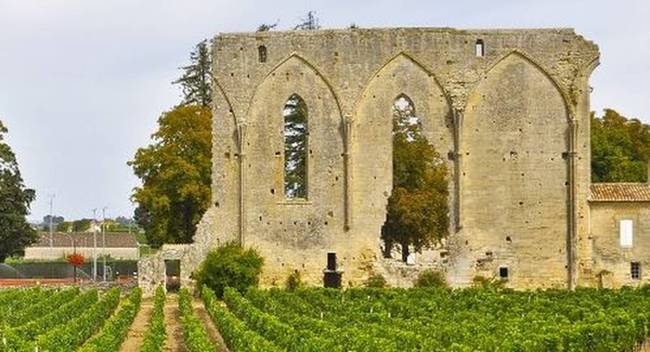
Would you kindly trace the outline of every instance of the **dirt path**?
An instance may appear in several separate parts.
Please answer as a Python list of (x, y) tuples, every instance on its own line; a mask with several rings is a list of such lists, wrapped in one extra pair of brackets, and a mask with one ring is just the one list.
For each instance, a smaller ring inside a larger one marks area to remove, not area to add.
[(175, 294), (168, 294), (167, 297), (164, 310), (166, 332), (165, 351), (176, 352), (185, 352), (186, 348), (184, 344), (181, 324), (180, 313), (178, 306), (178, 296)]
[(217, 351), (222, 352), (229, 352), (223, 339), (215, 325), (201, 300), (197, 299), (192, 301), (195, 313), (199, 319), (203, 322), (209, 337), (218, 346)]
[(153, 303), (151, 299), (146, 299), (142, 301), (140, 309), (135, 318), (128, 332), (127, 336), (120, 349), (120, 352), (138, 351), (142, 345), (143, 337), (148, 328), (149, 322), (153, 309)]

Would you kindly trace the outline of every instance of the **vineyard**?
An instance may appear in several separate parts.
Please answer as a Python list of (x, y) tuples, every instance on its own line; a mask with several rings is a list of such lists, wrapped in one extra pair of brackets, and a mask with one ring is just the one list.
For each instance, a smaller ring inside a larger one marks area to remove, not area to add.
[(76, 288), (58, 290), (33, 288), (35, 289), (12, 289), (0, 291), (0, 321), (1, 351), (70, 351), (80, 347), (84, 351), (113, 351), (121, 342), (135, 314), (139, 308), (141, 293), (139, 289), (133, 290), (127, 297), (121, 298), (120, 290), (115, 288), (101, 294), (95, 290), (80, 291)]
[(250, 290), (244, 297), (232, 289), (225, 292), (226, 310), (208, 289), (202, 291), (209, 310), (229, 346), (236, 351), (601, 351), (634, 351), (647, 338), (650, 321), (650, 289), (597, 290), (593, 289), (580, 289), (574, 292), (559, 290), (524, 292), (480, 288), (459, 290), (431, 289), (354, 289), (343, 291), (319, 289), (298, 290), (293, 292), (282, 290)]
[[(564, 290), (514, 291), (490, 287), (457, 290), (439, 289), (359, 289), (340, 290), (322, 289), (270, 290), (252, 289), (243, 294), (227, 287), (222, 301), (213, 292), (205, 287), (200, 292), (201, 300), (184, 288), (176, 295), (167, 295), (161, 287), (144, 305), (139, 288), (123, 294), (116, 288), (107, 291), (68, 289), (0, 289), (0, 351), (171, 351), (180, 350), (193, 352), (214, 351), (502, 351), (636, 351), (648, 337), (650, 325), (650, 288), (611, 290), (579, 289), (574, 292)], [(144, 327), (143, 333), (134, 335), (138, 343), (124, 344), (139, 319)]]

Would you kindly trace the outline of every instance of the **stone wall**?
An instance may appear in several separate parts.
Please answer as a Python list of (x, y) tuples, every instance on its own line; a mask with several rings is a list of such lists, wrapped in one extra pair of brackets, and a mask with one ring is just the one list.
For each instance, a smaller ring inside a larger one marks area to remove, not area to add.
[[(645, 272), (650, 266), (650, 204), (643, 202), (592, 202), (591, 207), (591, 235), (589, 239), (589, 245), (592, 252), (591, 257), (593, 261), (593, 279), (589, 284), (593, 286), (610, 287), (619, 287), (625, 285), (635, 286), (650, 283), (650, 274)], [(633, 220), (633, 243), (631, 247), (622, 247), (620, 242), (619, 221), (625, 219)], [(640, 262), (640, 278), (634, 280), (631, 276), (631, 262)]]
[[(470, 30), (413, 28), (405, 29), (368, 29), (221, 34), (214, 39), (214, 84), (213, 205), (196, 237), (197, 259), (209, 246), (232, 239), (257, 248), (265, 258), (264, 285), (281, 284), (289, 273), (299, 269), (309, 283), (320, 284), (327, 252), (337, 252), (345, 284), (358, 285), (372, 272), (401, 272), (379, 258), (379, 235), (392, 185), (391, 105), (397, 96), (403, 93), (413, 101), (424, 132), (440, 154), (448, 158), (449, 174), (451, 233), (448, 243), (449, 257), (445, 265), (450, 283), (467, 286), (475, 275), (494, 276), (501, 266), (509, 267), (511, 287), (573, 286), (590, 261), (583, 259), (590, 247), (586, 242), (588, 227), (589, 145), (589, 95), (588, 78), (598, 62), (598, 47), (568, 29), (516, 30)], [(307, 104), (309, 114), (308, 199), (288, 202), (283, 195), (283, 106), (290, 95), (299, 94)], [(476, 56), (476, 41), (484, 43), (484, 56)], [(394, 283), (407, 286), (408, 281), (395, 276)], [(260, 50), (266, 51), (265, 60), (260, 60)], [(196, 264), (189, 261), (187, 271)]]
[[(165, 281), (164, 259), (181, 259), (181, 276), (185, 285), (209, 248), (233, 240), (258, 249), (265, 258), (263, 285), (281, 285), (289, 273), (298, 269), (308, 283), (320, 285), (328, 251), (337, 253), (345, 287), (359, 285), (372, 273), (383, 273), (393, 286), (407, 286), (421, 269), (432, 268), (446, 272), (450, 283), (456, 286), (468, 285), (476, 275), (494, 277), (501, 267), (508, 267), (510, 287), (570, 287), (593, 279), (592, 245), (589, 235), (590, 142), (589, 137), (589, 76), (598, 63), (598, 47), (568, 29), (510, 30), (466, 30), (423, 28), (396, 28), (218, 34), (213, 43), (214, 102), (212, 205), (201, 222), (193, 244), (168, 246), (140, 263), (140, 285), (150, 290)], [(411, 100), (422, 123), (423, 133), (448, 163), (450, 235), (444, 247), (425, 252), (412, 267), (381, 258), (379, 236), (392, 186), (391, 106), (396, 97), (403, 94)], [(291, 94), (298, 94), (307, 104), (309, 125), (308, 176), (308, 198), (301, 200), (286, 200), (283, 191), (283, 106)], [(477, 56), (477, 42), (484, 46)]]

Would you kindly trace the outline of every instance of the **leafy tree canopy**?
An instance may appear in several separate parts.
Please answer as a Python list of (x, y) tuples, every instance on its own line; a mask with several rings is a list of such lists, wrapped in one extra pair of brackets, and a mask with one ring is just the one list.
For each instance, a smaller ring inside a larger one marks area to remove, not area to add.
[(388, 200), (386, 221), (382, 229), (382, 238), (386, 244), (387, 256), (394, 242), (402, 245), (402, 259), (406, 260), (409, 245), (413, 245), (418, 250), (434, 243), (447, 236), (449, 223), (448, 212), (448, 192), (446, 175), (447, 171), (446, 164), (421, 132), (419, 121), (415, 115), (414, 107), (407, 98), (403, 97), (396, 100), (393, 113), (393, 191)]
[(0, 262), (3, 262), (7, 257), (23, 254), (24, 248), (37, 240), (37, 233), (29, 224), (26, 219), (30, 208), (30, 204), (35, 198), (35, 191), (25, 187), (18, 165), (15, 155), (8, 144), (4, 140), (4, 136), (8, 131), (0, 120)]
[(207, 208), (210, 200), (211, 168), (211, 126), (212, 114), (209, 108), (197, 105), (178, 106), (158, 119), (159, 129), (152, 135), (153, 143), (146, 147), (138, 149), (133, 160), (128, 163), (142, 182), (142, 186), (135, 188), (132, 199), (139, 204), (135, 214), (136, 221), (144, 228), (149, 244), (157, 247), (164, 243), (190, 243), (195, 232), (196, 225)]
[(591, 161), (592, 173), (592, 182), (647, 182), (647, 162), (650, 157), (650, 126), (637, 119), (629, 119), (610, 109), (605, 109), (603, 117), (598, 117), (592, 112), (591, 119), (591, 145), (592, 157)]
[(55, 228), (61, 223), (65, 221), (64, 217), (63, 216), (59, 216), (53, 215), (54, 216), (47, 215), (43, 217), (43, 221), (41, 225), (41, 228), (46, 231), (49, 230), (50, 222), (50, 218), (52, 223), (53, 228)]
[(64, 221), (57, 224), (55, 228), (57, 232), (85, 232), (90, 230), (92, 223), (92, 219), (79, 219), (81, 220), (68, 221)]

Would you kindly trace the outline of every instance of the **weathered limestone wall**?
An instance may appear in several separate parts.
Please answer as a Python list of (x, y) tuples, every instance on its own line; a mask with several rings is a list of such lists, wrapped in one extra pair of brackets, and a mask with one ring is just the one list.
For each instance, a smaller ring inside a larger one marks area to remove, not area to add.
[[(233, 239), (257, 248), (265, 258), (264, 285), (281, 284), (290, 272), (298, 269), (309, 283), (320, 285), (327, 252), (337, 252), (345, 286), (359, 284), (373, 272), (383, 273), (392, 285), (407, 286), (419, 270), (430, 267), (445, 271), (454, 286), (468, 285), (475, 275), (494, 277), (500, 266), (509, 266), (511, 287), (568, 287), (594, 276), (590, 259), (588, 196), (589, 180), (589, 76), (598, 63), (598, 47), (568, 29), (500, 30), (460, 30), (445, 28), (398, 28), (220, 34), (214, 40), (213, 204), (201, 223), (193, 245), (169, 247), (141, 263), (141, 284), (151, 286), (164, 280), (164, 258), (181, 258), (181, 275), (186, 281), (210, 247)], [(392, 186), (391, 105), (401, 93), (412, 100), (426, 136), (443, 158), (448, 160), (450, 235), (444, 248), (430, 251), (413, 267), (381, 259), (379, 236)], [(309, 128), (308, 200), (285, 201), (283, 187), (283, 107), (291, 94), (298, 94), (307, 103)], [(485, 55), (477, 56), (475, 48), (478, 39), (484, 43)], [(260, 60), (260, 47), (266, 51), (266, 60)]]
[[(650, 283), (650, 275), (644, 269), (650, 268), (650, 208), (646, 202), (622, 202), (618, 203), (610, 202), (595, 202), (591, 204), (591, 228), (590, 245), (592, 252), (594, 279), (594, 286), (609, 287), (619, 287), (625, 285), (635, 286)], [(619, 241), (619, 221), (625, 219), (633, 220), (633, 245), (629, 248), (622, 248)], [(641, 279), (632, 279), (630, 269), (632, 262), (639, 262), (641, 266)]]
[[(475, 275), (493, 276), (501, 265), (509, 266), (512, 287), (564, 286), (591, 272), (579, 254), (587, 251), (588, 211), (586, 200), (589, 182), (589, 123), (588, 78), (598, 61), (598, 48), (569, 29), (531, 30), (467, 30), (416, 28), (408, 29), (372, 29), (221, 34), (214, 42), (215, 110), (213, 192), (215, 221), (204, 227), (204, 234), (214, 240), (236, 239), (259, 249), (266, 258), (264, 284), (280, 284), (291, 270), (300, 270), (309, 282), (319, 283), (328, 251), (337, 251), (345, 282), (358, 283), (372, 271), (390, 273), (395, 269), (379, 260), (379, 231), (385, 219), (385, 205), (391, 190), (391, 104), (399, 94), (406, 94), (414, 103), (418, 117), (422, 119), (424, 132), (440, 154), (449, 159), (451, 236), (449, 242), (448, 280), (457, 285), (468, 284)], [(296, 92), (306, 101), (309, 112), (309, 198), (304, 201), (287, 202), (283, 195), (282, 109), (288, 97)], [(485, 57), (475, 55), (475, 43), (480, 38), (485, 44)], [(258, 47), (265, 46), (268, 60), (259, 62)]]
[(465, 240), (464, 251), (473, 258), (475, 271), (491, 276), (501, 266), (508, 266), (512, 286), (542, 285), (566, 287), (566, 241), (568, 224), (567, 163), (563, 155), (568, 149), (568, 139), (566, 135), (568, 124), (567, 110), (561, 93), (547, 75), (523, 56), (513, 53), (490, 69), (469, 97), (464, 119), (461, 150), (463, 159), (461, 182), (463, 186), (461, 207), (464, 231), (458, 237)]

